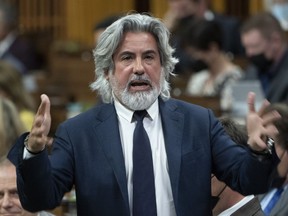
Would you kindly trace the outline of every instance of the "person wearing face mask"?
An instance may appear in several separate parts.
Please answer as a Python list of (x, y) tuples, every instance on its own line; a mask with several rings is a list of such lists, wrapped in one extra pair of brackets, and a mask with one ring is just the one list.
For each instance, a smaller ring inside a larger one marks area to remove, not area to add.
[(232, 107), (232, 91), (231, 86), (236, 82), (242, 78), (243, 72), (240, 66), (232, 62), (223, 49), (223, 42), (224, 40), (220, 25), (216, 21), (210, 20), (198, 19), (190, 22), (186, 27), (185, 31), (183, 31), (182, 40), (182, 45), (192, 59), (196, 59), (206, 65), (206, 69), (201, 70), (198, 72), (191, 75), (187, 84), (186, 90), (186, 94), (192, 96), (211, 97), (219, 96), (222, 111), (229, 111)]
[(288, 72), (288, 51), (285, 33), (277, 19), (269, 12), (263, 12), (249, 18), (249, 19), (245, 21), (241, 29), (241, 40), (245, 49), (246, 55), (256, 70), (254, 70), (254, 78), (252, 70), (247, 70), (246, 79), (256, 78), (259, 79), (263, 88), (264, 93), (267, 99), (272, 103), (286, 101), (288, 100), (288, 79), (286, 79)]
[(211, 0), (167, 0), (168, 5), (168, 9), (164, 17), (164, 24), (168, 27), (172, 34), (171, 40), (173, 46), (177, 49), (175, 54), (180, 61), (175, 68), (175, 72), (182, 75), (185, 74), (196, 73), (204, 69), (207, 69), (207, 65), (202, 62), (197, 61), (197, 59), (192, 59), (191, 56), (187, 55), (180, 45), (182, 37), (182, 35), (190, 21), (197, 19), (203, 19), (209, 21), (214, 21), (220, 26), (223, 39), (222, 46), (223, 51), (227, 53), (232, 57), (244, 56), (244, 49), (241, 43), (240, 36), (240, 22), (237, 18), (233, 16), (229, 16), (219, 13), (215, 12), (212, 8)]

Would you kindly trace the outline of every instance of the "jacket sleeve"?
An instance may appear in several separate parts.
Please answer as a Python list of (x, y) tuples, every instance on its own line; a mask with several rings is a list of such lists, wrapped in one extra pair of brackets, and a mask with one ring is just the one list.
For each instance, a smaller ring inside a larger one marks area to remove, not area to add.
[(14, 145), (11, 149), (8, 155), (8, 159), (14, 164), (16, 168), (17, 180), (17, 188), (20, 200), (23, 208), (31, 212), (35, 212), (48, 209), (52, 209), (58, 206), (61, 202), (64, 195), (70, 188), (64, 185), (57, 181), (57, 178), (53, 177), (50, 163), (49, 158), (48, 151), (45, 150), (31, 158), (27, 159), (23, 159), (24, 140), (28, 133), (24, 133), (26, 134), (21, 135)]

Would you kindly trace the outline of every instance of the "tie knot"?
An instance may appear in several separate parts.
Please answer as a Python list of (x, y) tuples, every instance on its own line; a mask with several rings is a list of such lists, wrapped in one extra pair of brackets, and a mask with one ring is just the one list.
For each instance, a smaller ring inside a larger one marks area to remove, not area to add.
[(148, 114), (146, 110), (137, 110), (139, 111), (135, 111), (134, 114), (135, 115), (133, 115), (137, 122), (139, 121), (143, 121), (143, 120), (147, 115)]

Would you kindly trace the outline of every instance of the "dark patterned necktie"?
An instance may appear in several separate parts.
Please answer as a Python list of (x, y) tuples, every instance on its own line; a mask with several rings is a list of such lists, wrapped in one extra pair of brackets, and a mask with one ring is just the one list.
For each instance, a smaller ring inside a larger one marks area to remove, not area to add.
[(134, 132), (133, 139), (133, 216), (157, 216), (155, 193), (155, 189), (154, 176), (152, 156), (151, 148), (149, 138), (144, 128), (143, 124), (143, 120), (147, 113), (146, 109), (141, 111), (134, 111), (134, 118), (137, 122)]

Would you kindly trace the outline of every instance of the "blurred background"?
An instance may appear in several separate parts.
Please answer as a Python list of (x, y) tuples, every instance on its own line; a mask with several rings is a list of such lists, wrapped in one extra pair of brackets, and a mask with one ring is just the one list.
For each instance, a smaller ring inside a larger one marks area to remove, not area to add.
[[(101, 27), (105, 28), (105, 23), (101, 22), (109, 17), (118, 16), (132, 11), (143, 12), (148, 12), (157, 17), (164, 19), (168, 10), (170, 0), (59, 0), (0, 0), (0, 3), (11, 4), (17, 11), (17, 27), (13, 30), (17, 30), (17, 34), (22, 37), (33, 50), (37, 60), (37, 64), (21, 73), (25, 88), (33, 98), (37, 107), (40, 101), (40, 94), (45, 93), (51, 98), (51, 105), (52, 125), (51, 134), (54, 133), (59, 123), (83, 111), (99, 102), (98, 96), (90, 90), (89, 85), (95, 78), (94, 71), (94, 63), (92, 55), (92, 50), (97, 42), (95, 34), (97, 30)], [(268, 10), (272, 1), (266, 0), (209, 0), (209, 6), (211, 10), (223, 15), (236, 18), (241, 22), (249, 17), (262, 11)], [(63, 205), (53, 211), (57, 215), (76, 215), (75, 200), (74, 192), (73, 191), (63, 199)], [(177, 90), (181, 91), (187, 84), (187, 77), (179, 78), (172, 80), (172, 92), (177, 96)], [(217, 113), (219, 107), (212, 107), (216, 104), (207, 98), (198, 102), (213, 109)], [(233, 56), (233, 61), (238, 63), (245, 68), (245, 56), (241, 55), (237, 56)], [(24, 52), (24, 57), (30, 57), (30, 54)], [(0, 18), (0, 25), (2, 21)]]

